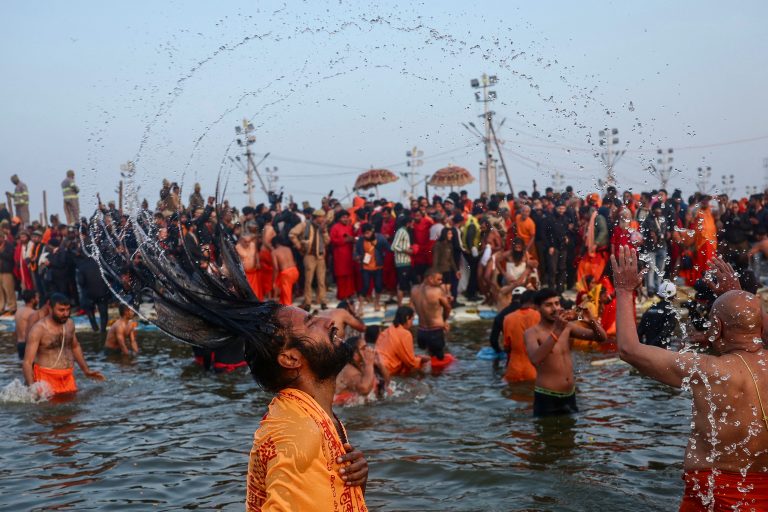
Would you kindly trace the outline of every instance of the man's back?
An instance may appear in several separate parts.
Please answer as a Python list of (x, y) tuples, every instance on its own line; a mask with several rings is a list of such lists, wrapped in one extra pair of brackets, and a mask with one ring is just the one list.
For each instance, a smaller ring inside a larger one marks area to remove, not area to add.
[(683, 465), (686, 470), (716, 468), (723, 471), (738, 472), (745, 470), (749, 472), (768, 472), (768, 425), (763, 417), (768, 410), (768, 355), (764, 349), (754, 353), (745, 352), (731, 353), (720, 356), (705, 355), (700, 357), (699, 372), (692, 372), (690, 380), (693, 397), (693, 426)]
[(540, 320), (540, 314), (535, 309), (523, 307), (512, 313), (505, 318), (503, 327), (504, 339), (504, 348), (508, 353), (508, 364), (504, 379), (510, 382), (530, 381), (536, 379), (536, 370), (531, 362), (526, 350), (524, 339), (524, 332), (529, 328), (537, 324)]
[(443, 325), (443, 309), (439, 299), (445, 294), (440, 286), (431, 286), (425, 283), (421, 284), (413, 287), (411, 295), (411, 299), (415, 310), (419, 318), (419, 326), (422, 328), (438, 327)]

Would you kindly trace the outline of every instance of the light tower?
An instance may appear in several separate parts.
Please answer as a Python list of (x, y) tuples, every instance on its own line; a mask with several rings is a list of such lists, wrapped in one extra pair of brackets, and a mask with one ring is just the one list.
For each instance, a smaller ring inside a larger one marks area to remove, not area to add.
[(421, 158), (425, 153), (415, 146), (406, 152), (406, 156), (408, 157), (407, 164), (409, 171), (399, 173), (406, 178), (410, 187), (410, 197), (414, 197), (416, 187), (419, 183), (419, 179), (420, 174), (416, 169), (422, 166), (424, 162)]
[(599, 155), (605, 166), (607, 171), (605, 183), (606, 186), (612, 186), (616, 184), (614, 168), (619, 159), (625, 154), (626, 150), (614, 150), (613, 146), (619, 143), (619, 132), (617, 128), (605, 128), (599, 131), (599, 145), (605, 149)]
[(495, 101), (497, 97), (496, 91), (488, 89), (499, 81), (495, 75), (488, 76), (485, 72), (480, 79), (472, 79), (470, 83), (474, 89), (482, 89), (475, 92), (475, 98), (477, 102), (483, 103), (483, 114), (479, 115), (484, 119), (485, 126), (485, 130), (483, 138), (485, 153), (485, 163), (480, 168), (480, 193), (485, 192), (489, 194), (495, 194), (497, 190), (497, 184), (495, 162), (493, 157), (492, 120), (495, 113), (488, 108), (490, 102)]
[(697, 188), (700, 193), (705, 194), (710, 191), (709, 180), (712, 175), (712, 170), (710, 166), (704, 167), (698, 167), (697, 174), (697, 183), (696, 181)]
[[(244, 135), (244, 139), (240, 137), (236, 139), (238, 146), (245, 149), (246, 164), (246, 190), (245, 192), (248, 196), (249, 205), (252, 207), (256, 206), (254, 195), (255, 184), (254, 179), (254, 174), (258, 179), (263, 191), (268, 194), (267, 187), (258, 172), (257, 165), (253, 160), (253, 154), (250, 147), (256, 142), (256, 136), (252, 134), (255, 130), (254, 125), (244, 118), (241, 126), (235, 126), (235, 131), (238, 136)], [(261, 160), (262, 162), (269, 154), (268, 152)]]

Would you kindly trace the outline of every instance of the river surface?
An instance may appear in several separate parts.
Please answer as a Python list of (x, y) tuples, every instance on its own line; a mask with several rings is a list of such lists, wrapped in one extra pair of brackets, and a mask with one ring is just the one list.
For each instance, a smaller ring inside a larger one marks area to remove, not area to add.
[[(682, 460), (689, 427), (690, 402), (687, 396), (630, 372), (624, 364), (594, 366), (589, 363), (613, 354), (575, 352), (580, 413), (572, 418), (534, 420), (531, 416), (532, 390), (507, 387), (492, 362), (474, 359), (478, 349), (485, 345), (490, 323), (477, 322), (454, 326), (450, 348), (460, 361), (439, 375), (397, 381), (395, 397), (377, 403), (340, 408), (337, 412), (348, 428), (351, 442), (365, 452), (371, 466), (366, 500), (372, 511), (507, 511), (676, 510), (682, 491)], [(253, 434), (270, 400), (244, 372), (222, 376), (202, 372), (192, 362), (191, 349), (159, 334), (138, 333), (143, 352), (133, 361), (99, 354), (102, 337), (89, 333), (78, 334), (89, 362), (107, 376), (105, 384), (87, 380), (76, 370), (80, 392), (69, 403), (0, 403), (0, 511), (54, 510), (242, 510), (249, 450)], [(21, 375), (11, 335), (0, 334), (2, 387)]]

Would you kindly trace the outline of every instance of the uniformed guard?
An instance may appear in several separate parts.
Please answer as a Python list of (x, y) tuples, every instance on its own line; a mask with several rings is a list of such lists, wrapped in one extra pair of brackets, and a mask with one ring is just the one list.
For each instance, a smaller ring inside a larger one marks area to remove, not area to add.
[(79, 218), (79, 189), (75, 183), (75, 171), (70, 169), (66, 174), (67, 178), (62, 181), (61, 185), (63, 197), (64, 209), (66, 217), (66, 221), (69, 226), (76, 224)]

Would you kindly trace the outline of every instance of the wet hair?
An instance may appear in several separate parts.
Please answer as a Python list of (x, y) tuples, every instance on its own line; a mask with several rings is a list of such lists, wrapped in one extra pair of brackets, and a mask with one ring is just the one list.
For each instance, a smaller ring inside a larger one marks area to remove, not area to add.
[(411, 307), (405, 306), (401, 306), (396, 310), (394, 318), (392, 324), (397, 327), (404, 325), (410, 319), (414, 317), (414, 311)]
[(533, 301), (535, 305), (540, 306), (546, 301), (550, 299), (555, 297), (559, 297), (559, 293), (555, 289), (549, 288), (543, 288), (537, 292), (535, 296)]
[(71, 306), (71, 302), (69, 298), (65, 295), (61, 293), (56, 292), (51, 294), (48, 298), (49, 303), (52, 308), (59, 305)]
[(26, 289), (22, 291), (21, 296), (22, 300), (26, 303), (30, 302), (34, 299), (37, 294), (36, 290)]
[(347, 298), (349, 299), (344, 299), (339, 302), (336, 308), (337, 309), (351, 310), (354, 306), (354, 300), (351, 298)]
[(519, 300), (520, 304), (535, 303), (535, 300), (537, 293), (535, 290), (527, 290), (521, 294)]
[(122, 317), (124, 313), (130, 309), (126, 304), (120, 303), (118, 307), (119, 316), (121, 316)]
[(371, 344), (375, 344), (381, 332), (381, 325), (370, 325), (365, 328), (364, 336), (366, 343)]

